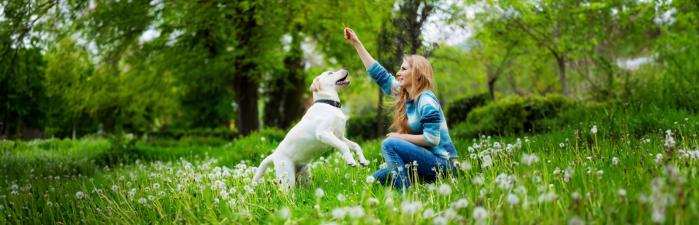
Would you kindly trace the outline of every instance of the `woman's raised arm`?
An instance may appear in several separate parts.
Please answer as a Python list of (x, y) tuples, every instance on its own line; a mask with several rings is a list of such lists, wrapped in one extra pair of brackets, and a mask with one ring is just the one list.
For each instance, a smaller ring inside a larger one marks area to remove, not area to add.
[(368, 52), (362, 44), (353, 30), (349, 28), (345, 28), (344, 31), (344, 37), (348, 42), (354, 46), (364, 65), (367, 70), (371, 67), (375, 60), (373, 58)]

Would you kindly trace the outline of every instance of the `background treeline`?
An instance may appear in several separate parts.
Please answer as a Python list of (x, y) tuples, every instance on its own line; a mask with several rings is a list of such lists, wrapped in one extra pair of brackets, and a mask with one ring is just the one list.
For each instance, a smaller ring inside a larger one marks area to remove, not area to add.
[[(124, 132), (169, 138), (204, 136), (229, 140), (239, 134), (246, 135), (263, 127), (287, 128), (297, 121), (311, 102), (307, 87), (314, 76), (327, 69), (345, 67), (352, 71), (353, 85), (342, 93), (343, 104), (351, 116), (348, 133), (356, 138), (367, 139), (382, 136), (389, 124), (391, 99), (384, 97), (367, 76), (352, 47), (344, 43), (341, 33), (344, 26), (352, 27), (375, 57), (391, 71), (397, 68), (404, 54), (422, 54), (429, 57), (435, 69), (436, 89), (455, 137), (471, 137), (481, 134), (503, 134), (553, 131), (583, 124), (607, 126), (607, 132), (628, 131), (640, 135), (670, 127), (687, 117), (696, 118), (699, 105), (699, 3), (688, 0), (660, 1), (612, 0), (591, 2), (579, 1), (432, 1), (428, 0), (378, 1), (147, 1), (143, 0), (99, 1), (72, 0), (62, 1), (34, 1), (4, 0), (0, 2), (0, 138), (73, 137), (100, 132), (109, 133)], [(455, 43), (433, 38), (435, 32), (459, 41)], [(467, 37), (453, 37), (464, 30), (473, 35)]]

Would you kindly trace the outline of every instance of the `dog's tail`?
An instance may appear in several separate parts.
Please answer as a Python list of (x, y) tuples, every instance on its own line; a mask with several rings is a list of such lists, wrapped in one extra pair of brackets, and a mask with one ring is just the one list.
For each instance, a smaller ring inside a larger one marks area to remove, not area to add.
[(265, 158), (260, 164), (260, 165), (257, 169), (253, 179), (253, 182), (259, 182), (259, 180), (263, 177), (266, 170), (270, 162), (271, 164), (272, 160), (272, 156), (271, 154)]

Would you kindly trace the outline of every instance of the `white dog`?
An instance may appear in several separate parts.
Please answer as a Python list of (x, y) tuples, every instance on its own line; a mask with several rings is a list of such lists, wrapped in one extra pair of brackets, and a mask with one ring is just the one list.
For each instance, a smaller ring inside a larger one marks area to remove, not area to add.
[(313, 93), (314, 104), (309, 108), (299, 123), (292, 128), (278, 146), (276, 150), (262, 161), (255, 174), (253, 182), (258, 182), (264, 175), (269, 163), (274, 163), (276, 175), (283, 188), (288, 189), (294, 187), (297, 179), (303, 182), (310, 178), (310, 173), (307, 165), (316, 157), (331, 147), (338, 149), (349, 166), (353, 166), (357, 164), (349, 150), (356, 152), (360, 164), (365, 166), (369, 163), (364, 156), (362, 150), (358, 144), (349, 140), (344, 136), (347, 117), (340, 108), (339, 97), (337, 91), (349, 85), (348, 73), (346, 69), (336, 71), (327, 71), (315, 78), (310, 88)]

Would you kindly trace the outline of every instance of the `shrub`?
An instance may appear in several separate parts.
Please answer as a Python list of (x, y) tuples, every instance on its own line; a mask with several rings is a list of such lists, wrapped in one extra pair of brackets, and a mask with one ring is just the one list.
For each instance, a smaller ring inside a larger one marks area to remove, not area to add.
[(258, 163), (263, 159), (263, 157), (274, 151), (278, 144), (282, 141), (285, 136), (286, 132), (277, 128), (266, 128), (252, 133), (247, 136), (238, 138), (229, 145), (224, 146), (223, 149), (225, 152), (220, 163), (224, 165), (233, 165), (241, 160), (245, 160), (254, 163)]
[[(362, 115), (350, 117), (346, 125), (346, 136), (351, 140), (356, 141), (367, 140), (377, 138), (376, 133), (376, 114), (370, 114), (368, 115)], [(380, 136), (388, 132), (392, 121), (392, 119), (388, 114), (384, 114), (383, 121), (383, 132), (378, 136)]]
[(543, 97), (537, 96), (527, 98), (516, 96), (510, 96), (476, 109), (469, 113), (467, 120), (457, 125), (453, 130), (454, 136), (461, 137), (467, 136), (472, 137), (480, 134), (489, 135), (501, 135), (516, 134), (526, 132), (541, 132), (551, 129), (543, 124), (544, 119), (556, 118), (560, 113), (563, 110), (573, 106), (571, 102), (562, 96), (558, 95), (548, 95)]
[(484, 105), (490, 101), (490, 97), (488, 93), (480, 94), (461, 98), (451, 101), (448, 105), (446, 111), (446, 118), (449, 126), (457, 124), (466, 120), (469, 112), (476, 108)]

